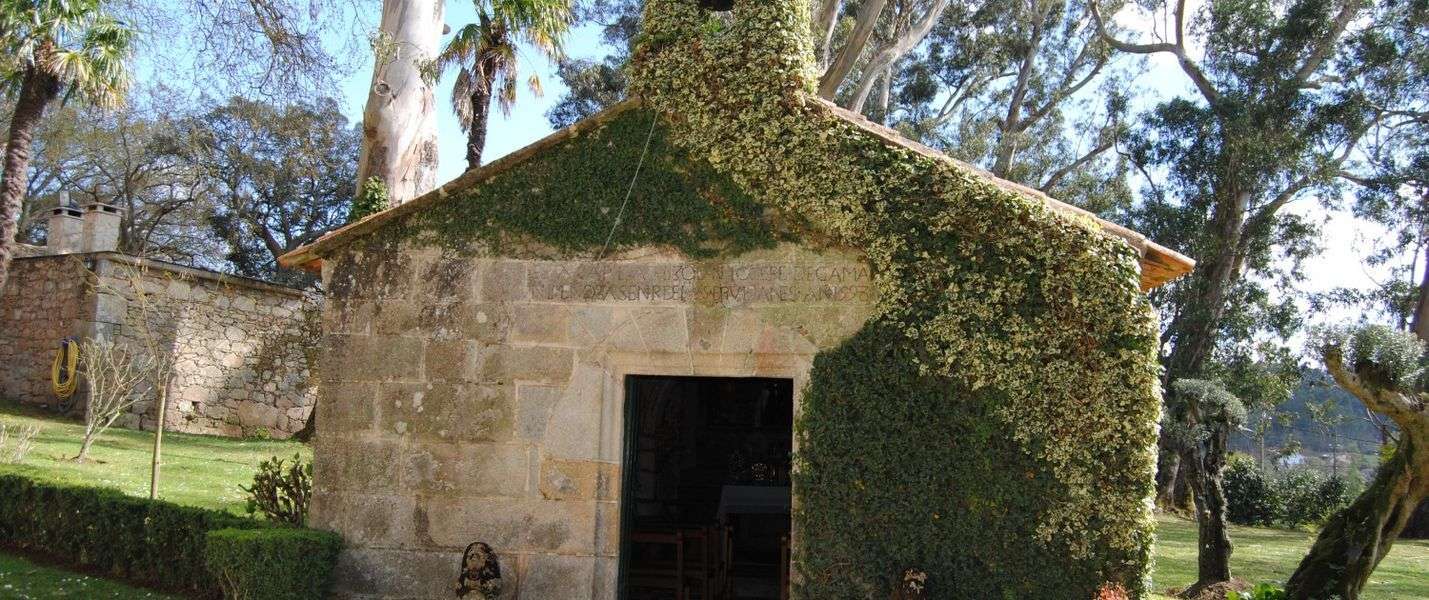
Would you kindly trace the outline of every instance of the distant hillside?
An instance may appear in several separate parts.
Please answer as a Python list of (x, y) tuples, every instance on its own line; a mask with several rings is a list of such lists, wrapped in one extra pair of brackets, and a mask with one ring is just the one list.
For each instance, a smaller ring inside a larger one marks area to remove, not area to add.
[[(1367, 476), (1373, 469), (1381, 443), (1379, 430), (1369, 419), (1362, 403), (1352, 395), (1338, 387), (1326, 371), (1310, 371), (1289, 400), (1278, 409), (1293, 416), (1291, 423), (1273, 426), (1266, 440), (1267, 455), (1273, 455), (1275, 449), (1285, 446), (1292, 438), (1302, 445), (1301, 453), (1309, 464), (1329, 468), (1323, 458), (1330, 454), (1337, 440), (1340, 453), (1358, 455), (1357, 465)], [(1329, 435), (1312, 419), (1308, 404), (1321, 402), (1331, 398), (1335, 400), (1338, 414), (1342, 416), (1342, 422), (1333, 429), (1334, 436)], [(1247, 431), (1241, 431), (1232, 438), (1232, 449), (1255, 455), (1258, 451), (1255, 441)]]

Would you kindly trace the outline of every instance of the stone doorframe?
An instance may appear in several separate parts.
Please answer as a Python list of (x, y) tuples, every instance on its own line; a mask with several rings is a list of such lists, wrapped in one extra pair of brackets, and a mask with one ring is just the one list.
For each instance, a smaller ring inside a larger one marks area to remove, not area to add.
[[(606, 373), (602, 407), (599, 452), (601, 457), (614, 457), (619, 467), (619, 483), (611, 486), (608, 492), (615, 501), (618, 514), (624, 519), (624, 488), (627, 451), (625, 446), (627, 399), (626, 382), (630, 376), (734, 378), (772, 378), (792, 380), (794, 422), (798, 423), (802, 410), (802, 397), (814, 358), (814, 354), (782, 353), (659, 353), (610, 351), (602, 356), (601, 365)], [(797, 555), (800, 539), (797, 522), (790, 521), (790, 557)], [(618, 586), (623, 580), (621, 557), (617, 554), (615, 563), (616, 573), (609, 583)], [(800, 503), (798, 486), (791, 480), (791, 508), (796, 511)], [(624, 523), (615, 525), (616, 547), (623, 550)], [(597, 597), (621, 598), (619, 587), (611, 592)], [(799, 580), (798, 572), (790, 565), (791, 585)], [(798, 453), (798, 441), (796, 436), (792, 441), (792, 452)]]

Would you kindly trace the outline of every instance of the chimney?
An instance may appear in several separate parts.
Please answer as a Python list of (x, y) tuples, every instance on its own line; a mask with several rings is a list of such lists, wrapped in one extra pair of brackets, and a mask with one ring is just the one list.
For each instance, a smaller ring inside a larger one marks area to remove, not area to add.
[(111, 252), (118, 250), (120, 228), (123, 212), (119, 207), (95, 201), (85, 205), (83, 215), (82, 252)]
[(67, 191), (60, 191), (59, 196), (59, 202), (57, 207), (53, 209), (48, 221), (47, 242), (46, 250), (48, 254), (68, 254), (82, 251), (84, 231), (84, 221), (81, 210), (71, 202)]

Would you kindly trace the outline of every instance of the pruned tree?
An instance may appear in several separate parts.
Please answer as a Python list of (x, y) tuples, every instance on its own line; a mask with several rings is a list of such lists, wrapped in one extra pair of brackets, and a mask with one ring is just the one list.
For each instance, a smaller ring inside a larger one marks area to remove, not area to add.
[[(439, 71), (455, 67), (457, 74), (451, 98), (453, 108), (463, 129), (467, 133), (466, 158), (469, 170), (481, 166), (493, 100), (506, 115), (515, 103), (521, 83), (519, 47), (527, 46), (554, 60), (561, 59), (563, 39), (573, 20), (571, 0), (474, 0), (478, 21), (459, 28), (437, 58)], [(540, 78), (533, 74), (525, 79), (532, 94), (541, 94)]]
[(1197, 589), (1230, 579), (1229, 559), (1232, 548), (1226, 517), (1227, 504), (1224, 487), (1224, 471), (1229, 450), (1229, 435), (1246, 421), (1245, 405), (1219, 382), (1199, 379), (1180, 379), (1172, 383), (1175, 401), (1170, 408), (1162, 426), (1184, 455), (1183, 461), (1196, 467), (1188, 472), (1188, 481), (1196, 499), (1199, 547), (1197, 583), (1188, 591), (1188, 597), (1194, 597)]
[(104, 0), (6, 0), (0, 3), (0, 80), (15, 99), (5, 150), (3, 174), (0, 178), (0, 288), (6, 282), (26, 190), (33, 138), (49, 105), (62, 98), (103, 106), (113, 106), (121, 102), (128, 87), (128, 64), (135, 32), (109, 14)]
[(1412, 334), (1382, 325), (1331, 327), (1317, 330), (1309, 345), (1340, 386), (1355, 396), (1370, 409), (1393, 420), (1402, 434), (1392, 457), (1381, 465), (1371, 485), (1347, 508), (1333, 515), (1321, 530), (1311, 548), (1287, 583), (1287, 594), (1291, 599), (1357, 598), (1375, 568), (1392, 547), (1418, 505), (1429, 496), (1429, 396), (1424, 395), (1424, 341)]
[(392, 204), (401, 204), (435, 187), (438, 158), (434, 88), (437, 81), (436, 59), (443, 29), (444, 2), (440, 0), (383, 0), (379, 31), (372, 37), (371, 45), (374, 56), (374, 71), (363, 116), (363, 139), (354, 188), (374, 178), (384, 184)]
[(81, 344), (80, 355), (81, 372), (88, 386), (88, 393), (84, 415), (84, 431), (78, 453), (73, 460), (77, 462), (86, 461), (94, 441), (132, 407), (142, 399), (139, 388), (152, 376), (155, 364), (151, 358), (106, 339), (87, 339)]

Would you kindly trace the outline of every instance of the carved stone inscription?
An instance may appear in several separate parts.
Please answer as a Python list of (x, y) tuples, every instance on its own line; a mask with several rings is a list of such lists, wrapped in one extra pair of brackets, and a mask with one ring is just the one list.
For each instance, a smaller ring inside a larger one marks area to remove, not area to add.
[(808, 263), (761, 262), (733, 264), (703, 265), (685, 263), (659, 264), (588, 263), (532, 265), (529, 281), (532, 296), (534, 300), (609, 303), (690, 303), (708, 305), (870, 303), (874, 298), (870, 269), (865, 265), (849, 262)]

